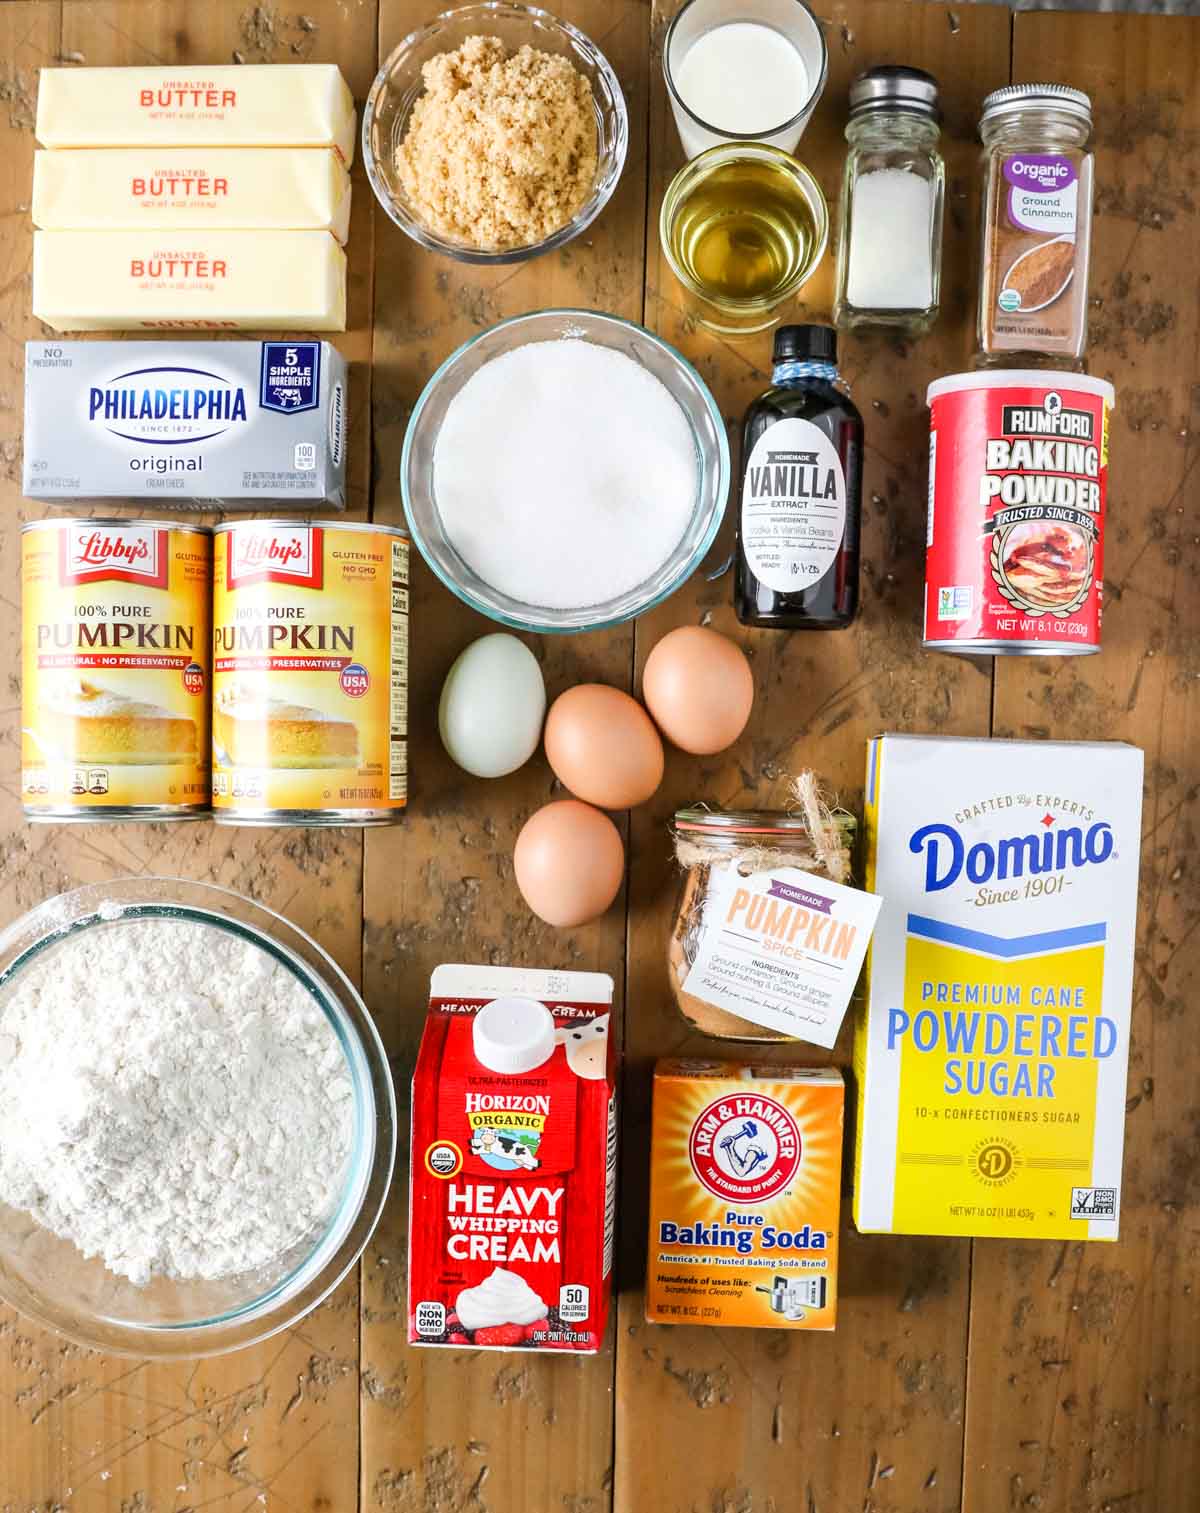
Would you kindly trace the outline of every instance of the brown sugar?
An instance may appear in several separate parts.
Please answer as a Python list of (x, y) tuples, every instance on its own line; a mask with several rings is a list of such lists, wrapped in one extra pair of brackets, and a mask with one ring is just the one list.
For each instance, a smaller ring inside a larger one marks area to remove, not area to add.
[(395, 169), (419, 216), (438, 234), (480, 249), (500, 250), (534, 244), (566, 225), (585, 202), (594, 183), (597, 166), (597, 135), (591, 88), (585, 77), (567, 60), (524, 46), (510, 58), (498, 37), (473, 36), (455, 50), (434, 57), (422, 67), (425, 92), (415, 103), (405, 137), (396, 152)]

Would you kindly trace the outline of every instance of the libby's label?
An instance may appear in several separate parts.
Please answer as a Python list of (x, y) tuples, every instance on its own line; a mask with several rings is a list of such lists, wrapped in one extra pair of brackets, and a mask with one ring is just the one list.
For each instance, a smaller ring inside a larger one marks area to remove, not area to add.
[[(1142, 752), (1124, 745), (958, 740), (886, 735), (872, 742), (869, 756), (867, 825), (870, 878), (886, 898), (872, 944), (867, 1000), (854, 1045), (859, 1105), (855, 1219), (860, 1229), (912, 1233), (1110, 1239), (1117, 1233), (1139, 847)], [(1079, 1207), (1080, 1192), (1109, 1195)]]
[[(412, 1344), (592, 1351), (600, 1347), (608, 1308), (615, 1222), (616, 1112), (613, 1060), (608, 1037), (612, 979), (596, 974), (452, 966), (438, 968), (432, 980), (430, 1009), (414, 1076), (409, 1252), (409, 1339)], [(490, 1058), (496, 1017), (501, 1022), (504, 1056)]]
[(778, 592), (793, 593), (817, 583), (833, 566), (841, 548), (846, 527), (847, 493), (845, 474), (836, 449), (818, 426), (800, 418), (786, 418), (769, 427), (756, 442), (746, 463), (742, 492), (740, 528), (742, 548), (751, 571), (762, 584)]
[(667, 1060), (655, 1069), (651, 1139), (650, 1225), (645, 1317), (652, 1322), (830, 1330), (836, 1322), (841, 1156), (844, 1087), (838, 1070), (743, 1066), (722, 1062)]
[(273, 813), (339, 811), (351, 821), (358, 813), (400, 814), (407, 799), (408, 541), (400, 533), (381, 528), (248, 521), (218, 529), (214, 577), (213, 805), (219, 816), (262, 818)]
[(926, 574), (925, 639), (928, 644), (984, 643), (1000, 651), (1005, 643), (1042, 642), (1085, 651), (1098, 650), (1103, 596), (1103, 546), (1108, 460), (1108, 404), (1104, 395), (1073, 387), (1070, 378), (1034, 387), (1015, 374), (1013, 385), (956, 388), (935, 394), (931, 402), (930, 479)]
[(209, 808), (209, 718), (212, 537), (207, 529), (184, 529), (155, 523), (85, 520), (29, 526), (22, 534), (22, 800), (29, 817), (63, 817), (68, 811), (139, 811), (192, 813)]

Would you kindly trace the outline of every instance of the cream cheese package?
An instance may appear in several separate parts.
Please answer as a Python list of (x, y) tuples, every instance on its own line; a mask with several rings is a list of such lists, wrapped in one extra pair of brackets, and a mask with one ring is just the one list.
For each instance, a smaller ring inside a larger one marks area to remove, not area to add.
[(351, 201), (350, 177), (343, 163), (332, 148), (153, 147), (35, 152), (31, 219), (36, 227), (49, 230), (151, 229), (184, 232), (213, 229), (324, 230), (346, 243)]
[(123, 146), (325, 146), (335, 148), (347, 164), (353, 159), (355, 124), (354, 99), (337, 65), (329, 64), (155, 66), (151, 67), (44, 67), (40, 72), (36, 125), (36, 139), (47, 148)]
[(184, 342), (27, 342), (22, 492), (28, 497), (62, 504), (109, 498), (183, 505), (207, 501), (233, 507), (345, 505), (346, 365), (332, 344), (313, 341), (192, 341)]
[(867, 779), (867, 885), (884, 899), (869, 958), (867, 996), (857, 1028), (854, 1061), (858, 1095), (854, 1219), (860, 1231), (1114, 1241), (1118, 1232), (1137, 895), (1143, 753), (1127, 744), (999, 741), (884, 735), (870, 742)]
[(334, 237), (326, 231), (154, 230), (34, 231), (32, 308), (35, 316), (56, 331), (217, 331), (247, 329), (282, 331), (343, 331), (346, 325), (346, 255)]

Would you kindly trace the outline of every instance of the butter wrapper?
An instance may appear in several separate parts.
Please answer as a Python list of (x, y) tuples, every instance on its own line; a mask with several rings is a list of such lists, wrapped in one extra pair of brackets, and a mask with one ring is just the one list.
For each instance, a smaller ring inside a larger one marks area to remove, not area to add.
[(178, 148), (138, 147), (35, 153), (31, 219), (36, 227), (49, 230), (118, 230), (151, 229), (184, 232), (213, 230), (325, 230), (346, 243), (351, 203), (350, 175), (332, 148)]

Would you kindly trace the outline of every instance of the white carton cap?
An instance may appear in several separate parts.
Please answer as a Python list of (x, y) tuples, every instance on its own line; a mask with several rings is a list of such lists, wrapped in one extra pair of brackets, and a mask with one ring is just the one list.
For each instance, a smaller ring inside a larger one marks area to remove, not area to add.
[(475, 1017), (473, 1025), (473, 1046), (476, 1059), (489, 1070), (506, 1075), (519, 1075), (534, 1070), (551, 1058), (556, 1046), (556, 1029), (553, 1017), (543, 1003), (528, 997), (506, 996), (494, 1000), (484, 1006)]

